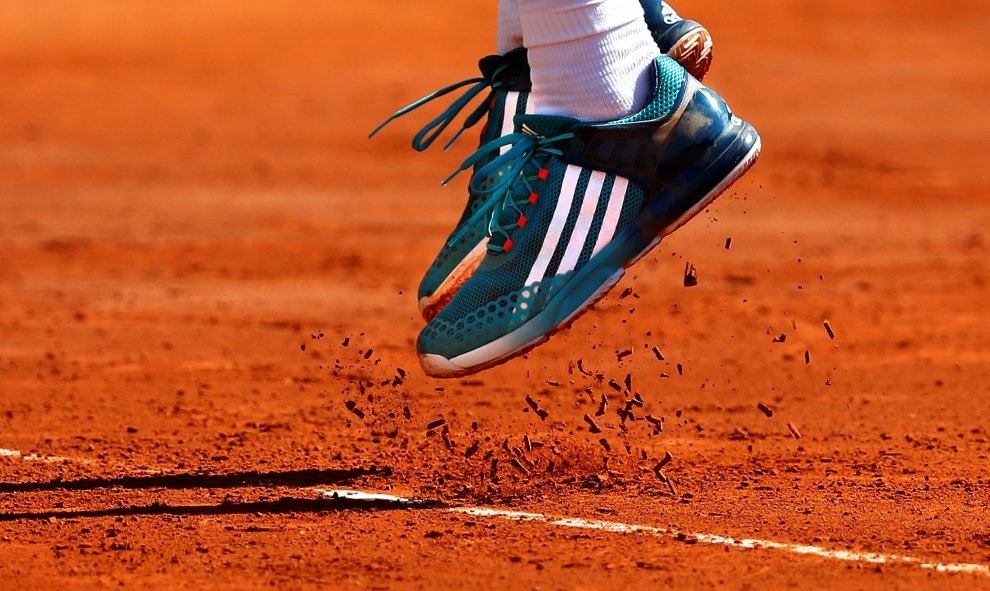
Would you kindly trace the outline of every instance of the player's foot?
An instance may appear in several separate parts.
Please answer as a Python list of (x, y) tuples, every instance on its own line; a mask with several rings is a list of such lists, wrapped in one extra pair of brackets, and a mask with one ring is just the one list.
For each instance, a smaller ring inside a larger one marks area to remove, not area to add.
[[(516, 132), (484, 146), (464, 163), (463, 170), (485, 160), (471, 181), (472, 194), (483, 201), (469, 224), (490, 218), (486, 256), (476, 272), (419, 335), (418, 352), (425, 372), (434, 377), (457, 377), (492, 367), (541, 344), (607, 293), (624, 274), (624, 270), (653, 248), (662, 238), (693, 217), (753, 165), (760, 151), (760, 138), (753, 127), (734, 116), (720, 97), (690, 76), (674, 60), (663, 56), (654, 61), (656, 88), (650, 103), (638, 114), (605, 124), (587, 124), (562, 116), (520, 115), (515, 118)], [(501, 154), (488, 162), (489, 153)]]
[[(481, 76), (444, 88), (399, 111), (374, 131), (372, 135), (391, 121), (427, 103), (464, 87), (470, 88), (413, 138), (413, 147), (419, 151), (428, 148), (475, 96), (489, 91), (481, 105), (468, 116), (447, 147), (464, 132), (482, 119), (486, 119), (481, 136), (481, 145), (513, 131), (512, 119), (516, 114), (531, 113), (529, 68), (525, 49), (519, 49), (500, 56), (488, 56), (480, 62)], [(487, 250), (487, 220), (473, 218), (482, 201), (476, 194), (469, 194), (465, 208), (455, 227), (423, 277), (418, 291), (420, 311), (428, 322), (446, 305), (465, 281), (473, 275)], [(651, 32), (662, 52), (669, 52), (677, 59), (684, 59), (683, 65), (697, 77), (703, 76), (711, 62), (711, 40), (706, 30), (695, 22), (680, 19), (667, 3), (654, 0), (641, 0)], [(688, 50), (697, 46), (702, 36), (706, 41), (700, 45), (707, 47), (705, 59), (699, 59), (700, 54)], [(480, 161), (475, 170), (486, 162)], [(475, 220), (470, 226), (466, 225), (469, 220)]]

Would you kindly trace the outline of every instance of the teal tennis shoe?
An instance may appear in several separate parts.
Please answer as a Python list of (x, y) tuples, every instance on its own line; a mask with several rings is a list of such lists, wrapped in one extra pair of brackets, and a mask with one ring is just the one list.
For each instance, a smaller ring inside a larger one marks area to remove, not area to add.
[[(484, 121), (480, 135), (481, 145), (514, 132), (513, 120), (516, 115), (532, 113), (530, 73), (525, 49), (518, 49), (503, 55), (488, 56), (479, 62), (480, 76), (457, 83), (430, 94), (395, 113), (374, 131), (373, 135), (390, 122), (437, 99), (463, 91), (457, 98), (413, 138), (413, 148), (422, 151), (430, 147), (474, 101), (479, 104), (470, 111), (444, 148), (449, 148), (465, 131)], [(447, 304), (458, 290), (475, 272), (487, 251), (487, 221), (475, 215), (485, 200), (470, 190), (463, 212), (421, 281), (418, 292), (419, 307), (424, 318), (429, 321)], [(696, 77), (703, 77), (711, 63), (711, 38), (706, 29), (696, 22), (683, 19), (665, 2), (641, 0), (651, 32), (661, 52), (674, 56)], [(475, 172), (499, 154), (492, 154), (475, 162)], [(699, 47), (705, 48), (703, 52), (693, 51)]]
[(469, 187), (480, 203), (463, 228), (486, 227), (486, 252), (477, 270), (420, 333), (416, 348), (427, 375), (444, 378), (458, 377), (493, 367), (544, 342), (608, 292), (629, 267), (659, 243), (661, 239), (694, 217), (754, 164), (760, 152), (760, 138), (754, 128), (737, 117), (715, 92), (701, 84), (673, 59), (661, 56), (654, 62), (655, 88), (651, 101), (641, 112), (613, 122), (590, 124), (566, 117), (519, 114), (514, 119), (514, 133), (491, 141), (466, 160), (460, 171), (475, 170)]

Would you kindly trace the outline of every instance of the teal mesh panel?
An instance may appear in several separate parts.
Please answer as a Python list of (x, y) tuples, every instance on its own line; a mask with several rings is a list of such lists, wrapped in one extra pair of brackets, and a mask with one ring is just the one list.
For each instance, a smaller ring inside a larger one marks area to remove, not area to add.
[(586, 242), (579, 257), (577, 269), (580, 269), (589, 260), (598, 235), (601, 229), (607, 207), (607, 202), (613, 188), (616, 176), (612, 175), (607, 175), (603, 187), (596, 214), (591, 226), (588, 234), (589, 238)]
[[(487, 344), (515, 330), (543, 310), (546, 304), (573, 275), (569, 274), (552, 278), (532, 285), (508, 291), (502, 295), (489, 299), (455, 317), (447, 313), (447, 308), (420, 333), (418, 346), (420, 350), (452, 358)], [(463, 289), (453, 301), (464, 300), (461, 296)], [(471, 281), (467, 285), (478, 285), (478, 281)]]
[(625, 199), (619, 221), (617, 225), (616, 234), (628, 227), (635, 221), (642, 211), (647, 198), (646, 191), (643, 186), (630, 182), (627, 190)]
[(670, 114), (676, 105), (687, 76), (686, 71), (674, 60), (666, 56), (662, 56), (656, 60), (657, 75), (655, 96), (651, 102), (641, 111), (626, 118), (610, 122), (609, 125), (614, 125), (661, 119)]

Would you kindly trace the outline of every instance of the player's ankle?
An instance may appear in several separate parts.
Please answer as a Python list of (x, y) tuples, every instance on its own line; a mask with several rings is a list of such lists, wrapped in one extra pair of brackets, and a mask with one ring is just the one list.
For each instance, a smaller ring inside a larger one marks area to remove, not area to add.
[(528, 50), (533, 82), (533, 98), (538, 113), (570, 116), (585, 121), (608, 121), (627, 116), (639, 110), (649, 99), (652, 89), (652, 63), (659, 55), (659, 51), (644, 20), (642, 7), (637, 0), (615, 0), (598, 4), (564, 0), (520, 0), (520, 16)]

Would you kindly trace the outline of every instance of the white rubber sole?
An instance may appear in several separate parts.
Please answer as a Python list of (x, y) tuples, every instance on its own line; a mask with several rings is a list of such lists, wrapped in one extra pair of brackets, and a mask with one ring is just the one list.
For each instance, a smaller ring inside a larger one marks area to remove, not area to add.
[(522, 336), (528, 324), (537, 320), (538, 315), (516, 330), (474, 350), (450, 359), (434, 354), (421, 354), (419, 358), (426, 375), (437, 378), (458, 378), (485, 370), (525, 353), (549, 340), (551, 336), (567, 328), (582, 314), (586, 312), (598, 301), (610, 292), (625, 274), (625, 269), (637, 262), (656, 247), (662, 239), (678, 229), (702, 211), (750, 169), (756, 163), (761, 151), (761, 140), (757, 139), (753, 147), (728, 176), (702, 199), (669, 226), (639, 254), (619, 269), (552, 331), (529, 339)]

